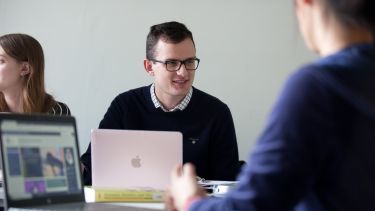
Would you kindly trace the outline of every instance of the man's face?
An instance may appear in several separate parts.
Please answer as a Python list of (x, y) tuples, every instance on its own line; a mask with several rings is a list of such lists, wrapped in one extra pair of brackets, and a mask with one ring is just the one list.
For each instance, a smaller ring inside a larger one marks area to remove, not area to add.
[[(185, 65), (182, 65), (178, 71), (173, 72), (167, 71), (165, 64), (156, 62), (149, 62), (149, 68), (148, 73), (154, 77), (155, 89), (155, 93), (159, 100), (163, 103), (166, 101), (175, 100), (182, 100), (186, 95), (191, 87), (192, 86), (195, 74), (195, 70), (186, 70)], [(196, 52), (195, 47), (191, 39), (189, 37), (183, 41), (176, 44), (164, 42), (163, 40), (159, 40), (155, 47), (154, 59), (159, 61), (178, 60), (185, 61), (183, 60), (194, 58), (196, 57)]]

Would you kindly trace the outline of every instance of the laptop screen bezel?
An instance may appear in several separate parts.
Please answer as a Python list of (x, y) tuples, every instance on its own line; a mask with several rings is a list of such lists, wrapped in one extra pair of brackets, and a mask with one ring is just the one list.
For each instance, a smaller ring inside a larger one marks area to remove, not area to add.
[[(7, 168), (2, 168), (3, 174), (4, 202), (5, 207), (24, 207), (41, 206), (45, 205), (66, 203), (75, 202), (84, 202), (85, 200), (83, 189), (83, 183), (82, 176), (83, 175), (79, 174), (79, 178), (81, 183), (81, 191), (76, 193), (68, 194), (63, 196), (51, 196), (41, 197), (26, 199), (13, 199), (9, 197), (8, 184), (4, 181), (7, 181)], [(78, 158), (77, 162), (79, 162), (80, 155), (79, 151), (77, 131), (76, 125), (75, 118), (71, 116), (56, 116), (41, 114), (22, 114), (2, 113), (0, 116), (0, 125), (4, 121), (11, 121), (34, 122), (44, 124), (55, 124), (53, 123), (69, 124), (73, 126), (75, 133), (75, 145), (77, 154), (76, 157)], [(0, 137), (1, 161), (2, 167), (6, 167), (5, 166), (5, 151), (3, 145), (3, 132), (0, 127)]]

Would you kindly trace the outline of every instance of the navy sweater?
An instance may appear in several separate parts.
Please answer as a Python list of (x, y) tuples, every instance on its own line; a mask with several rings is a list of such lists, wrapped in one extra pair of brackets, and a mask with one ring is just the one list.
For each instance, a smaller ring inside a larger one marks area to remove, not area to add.
[[(233, 120), (229, 108), (218, 99), (199, 90), (194, 88), (192, 97), (188, 105), (183, 111), (165, 112), (160, 108), (156, 109), (151, 99), (150, 86), (146, 86), (125, 92), (117, 96), (113, 101), (103, 119), (100, 123), (99, 128), (108, 129), (123, 129), (146, 130), (171, 131), (180, 131), (183, 135), (183, 163), (190, 162), (196, 166), (197, 174), (205, 179), (220, 180), (234, 180), (238, 170), (238, 150)], [(87, 169), (84, 173), (84, 180), (86, 185), (91, 184), (91, 151), (90, 144), (87, 150), (81, 157), (81, 160)]]
[(248, 161), (249, 165), (244, 168), (238, 178), (240, 181), (236, 189), (225, 197), (220, 199), (214, 198), (198, 201), (191, 206), (189, 210), (275, 210), (279, 211), (290, 210), (331, 210), (335, 211), (358, 210), (375, 210), (375, 45), (362, 44), (351, 46), (335, 54), (319, 60), (312, 64), (303, 67), (289, 78), (270, 116), (266, 127)]

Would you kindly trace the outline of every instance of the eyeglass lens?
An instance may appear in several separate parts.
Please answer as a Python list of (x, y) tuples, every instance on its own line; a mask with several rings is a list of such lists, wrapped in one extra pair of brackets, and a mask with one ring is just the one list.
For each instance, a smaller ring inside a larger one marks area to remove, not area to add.
[(180, 61), (166, 61), (166, 66), (167, 70), (174, 71), (176, 71), (180, 69), (183, 63), (185, 65), (185, 69), (188, 70), (196, 70), (198, 66), (198, 62), (199, 63), (197, 59), (188, 59), (190, 60)]

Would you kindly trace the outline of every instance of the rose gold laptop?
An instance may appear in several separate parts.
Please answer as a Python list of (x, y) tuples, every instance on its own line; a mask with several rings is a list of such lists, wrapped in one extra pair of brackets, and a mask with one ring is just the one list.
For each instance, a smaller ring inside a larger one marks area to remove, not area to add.
[(179, 132), (155, 131), (125, 130), (95, 129), (91, 131), (92, 180), (92, 187), (117, 188), (142, 188), (165, 189), (169, 181), (172, 168), (178, 164), (182, 163), (183, 154), (182, 139), (182, 134)]

